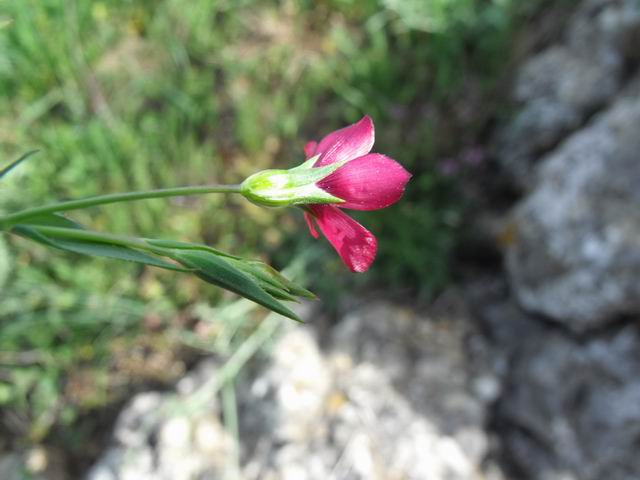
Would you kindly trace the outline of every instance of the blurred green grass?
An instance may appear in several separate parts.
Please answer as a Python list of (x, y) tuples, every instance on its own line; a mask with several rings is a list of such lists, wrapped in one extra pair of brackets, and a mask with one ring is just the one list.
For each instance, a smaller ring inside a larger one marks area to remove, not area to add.
[[(369, 113), (377, 125), (376, 150), (399, 160), (414, 174), (404, 201), (386, 211), (357, 216), (379, 237), (380, 255), (372, 273), (356, 278), (348, 274), (327, 245), (319, 247), (325, 255), (309, 260), (310, 281), (326, 300), (347, 288), (380, 284), (430, 294), (445, 285), (450, 276), (450, 257), (460, 225), (462, 205), (456, 195), (456, 181), (438, 174), (437, 158), (476, 142), (483, 127), (482, 93), (489, 90), (506, 61), (505, 48), (513, 32), (517, 13), (510, 0), (294, 0), (272, 1), (242, 0), (103, 0), (0, 0), (0, 113), (0, 160), (6, 161), (33, 147), (43, 151), (3, 182), (0, 192), (1, 212), (52, 200), (111, 192), (212, 182), (238, 182), (258, 169), (301, 163), (304, 143)], [(17, 433), (38, 440), (66, 418), (73, 422), (76, 409), (93, 408), (110, 401), (108, 376), (115, 342), (137, 343), (148, 335), (145, 325), (152, 318), (170, 336), (191, 324), (183, 321), (194, 301), (223, 301), (219, 292), (188, 278), (122, 264), (69, 257), (12, 238), (0, 246), (0, 402), (18, 414), (23, 431)], [(238, 255), (261, 256), (281, 267), (313, 245), (297, 212), (260, 209), (237, 199), (211, 196), (178, 201), (154, 201), (76, 213), (78, 219), (100, 230), (205, 242)], [(79, 400), (69, 393), (70, 378), (80, 369), (89, 369), (96, 387)]]

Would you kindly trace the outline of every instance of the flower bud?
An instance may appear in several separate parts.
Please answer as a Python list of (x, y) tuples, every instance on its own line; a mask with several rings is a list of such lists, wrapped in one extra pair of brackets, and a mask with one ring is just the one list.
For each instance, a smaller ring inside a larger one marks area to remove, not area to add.
[(335, 163), (325, 167), (313, 168), (317, 156), (290, 170), (266, 170), (255, 173), (246, 179), (241, 185), (241, 194), (253, 203), (263, 206), (276, 207), (315, 204), (340, 204), (343, 200), (330, 194), (318, 187), (316, 183), (333, 173), (343, 163)]

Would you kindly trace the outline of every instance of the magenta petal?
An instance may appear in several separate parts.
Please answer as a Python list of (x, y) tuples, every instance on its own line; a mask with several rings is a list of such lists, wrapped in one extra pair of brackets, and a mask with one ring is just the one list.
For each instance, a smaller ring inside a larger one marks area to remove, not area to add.
[(324, 137), (318, 145), (315, 154), (322, 154), (314, 166), (318, 167), (330, 164), (338, 161), (351, 160), (369, 153), (374, 143), (375, 137), (374, 126), (370, 117), (366, 116), (354, 124), (335, 131)]
[(305, 155), (307, 159), (309, 159), (314, 156), (317, 150), (318, 144), (318, 143), (314, 141), (310, 141), (305, 144), (304, 149)]
[(345, 201), (339, 207), (358, 210), (374, 210), (384, 208), (396, 202), (401, 198), (406, 184), (411, 177), (410, 173), (394, 160), (381, 154), (369, 154), (349, 162), (321, 181), (317, 185), (329, 193)]
[(314, 218), (312, 215), (305, 211), (304, 213), (304, 217), (307, 223), (309, 229), (312, 236), (316, 239), (320, 236), (318, 234), (314, 224)]
[(336, 207), (328, 205), (314, 205), (310, 207), (322, 232), (338, 253), (347, 267), (353, 272), (364, 272), (369, 269), (376, 255), (377, 247), (376, 238), (360, 224)]

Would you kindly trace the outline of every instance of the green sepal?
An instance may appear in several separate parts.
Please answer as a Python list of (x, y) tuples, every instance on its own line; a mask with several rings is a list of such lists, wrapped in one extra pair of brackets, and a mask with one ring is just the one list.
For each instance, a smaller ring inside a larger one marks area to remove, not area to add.
[(315, 204), (337, 204), (344, 203), (344, 200), (334, 196), (317, 186), (317, 183), (330, 175), (347, 162), (337, 162), (318, 168), (312, 167), (318, 158), (315, 157), (306, 161), (299, 166), (289, 170), (266, 170), (255, 173), (246, 179), (240, 186), (240, 193), (252, 202), (262, 206), (276, 207)]
[(311, 169), (319, 159), (320, 155), (315, 155), (317, 156), (312, 157), (296, 167), (295, 167), (289, 170), (293, 172), (301, 170)]
[(288, 171), (291, 177), (294, 186), (302, 186), (307, 185), (310, 183), (315, 183), (322, 180), (330, 175), (345, 164), (347, 162), (336, 162), (322, 167), (312, 168), (301, 168), (309, 162), (305, 162), (300, 166)]

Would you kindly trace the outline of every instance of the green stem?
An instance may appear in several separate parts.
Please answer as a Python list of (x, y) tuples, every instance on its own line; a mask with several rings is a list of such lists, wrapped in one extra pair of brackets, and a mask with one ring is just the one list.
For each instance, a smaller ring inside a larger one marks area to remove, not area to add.
[(209, 185), (207, 186), (193, 186), (162, 189), (139, 192), (132, 192), (111, 194), (92, 197), (76, 200), (67, 201), (39, 207), (28, 209), (0, 218), (0, 230), (5, 230), (32, 217), (45, 214), (86, 208), (100, 205), (123, 202), (159, 198), (217, 193), (240, 193), (240, 185)]

